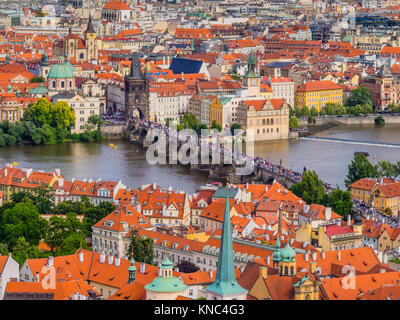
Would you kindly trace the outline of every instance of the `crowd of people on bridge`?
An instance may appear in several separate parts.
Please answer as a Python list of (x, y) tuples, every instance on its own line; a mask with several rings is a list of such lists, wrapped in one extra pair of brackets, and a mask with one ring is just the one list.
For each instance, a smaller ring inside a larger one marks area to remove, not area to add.
[(384, 223), (390, 227), (395, 228), (399, 227), (399, 224), (396, 218), (389, 216), (387, 216), (381, 213), (374, 208), (367, 205), (363, 201), (359, 201), (355, 199), (353, 199), (353, 210), (358, 213), (364, 218), (370, 220), (374, 220), (378, 222), (376, 223)]
[[(231, 149), (223, 147), (219, 142), (216, 144), (212, 142), (200, 139), (200, 144), (203, 146), (208, 146), (212, 150), (218, 150), (219, 148), (221, 154), (227, 154), (235, 159), (237, 163), (243, 164), (246, 162), (248, 166), (254, 164), (255, 167), (263, 169), (274, 172), (282, 176), (284, 176), (296, 182), (300, 182), (302, 177), (300, 173), (293, 170), (282, 167), (280, 164), (274, 164), (269, 161), (256, 156), (257, 157), (253, 157), (249, 155), (243, 154), (234, 153)], [(179, 132), (175, 129), (168, 126), (162, 124), (136, 118), (131, 118), (130, 121), (134, 123), (138, 123), (143, 126), (149, 128), (159, 129), (163, 131), (166, 135), (170, 135), (176, 138), (182, 138), (182, 132)], [(186, 136), (186, 142), (197, 142), (197, 138), (189, 135), (190, 136)]]

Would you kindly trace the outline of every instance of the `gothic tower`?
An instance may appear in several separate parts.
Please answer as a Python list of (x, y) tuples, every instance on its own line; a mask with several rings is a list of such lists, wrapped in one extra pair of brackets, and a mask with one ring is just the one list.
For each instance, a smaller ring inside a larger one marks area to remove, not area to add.
[(143, 74), (140, 69), (139, 57), (136, 55), (130, 60), (132, 61), (131, 65), (130, 74), (127, 76), (125, 76), (125, 109), (126, 117), (136, 117), (142, 119), (149, 120), (149, 80), (146, 74)]
[(85, 40), (85, 44), (87, 52), (86, 57), (87, 57), (87, 61), (93, 60), (93, 59), (97, 61), (98, 57), (97, 36), (92, 23), (92, 13), (90, 13), (87, 27), (84, 33)]
[(248, 70), (246, 74), (243, 78), (243, 85), (248, 91), (248, 96), (252, 97), (253, 96), (260, 96), (260, 77), (257, 72), (253, 55), (253, 52), (251, 51), (248, 63)]

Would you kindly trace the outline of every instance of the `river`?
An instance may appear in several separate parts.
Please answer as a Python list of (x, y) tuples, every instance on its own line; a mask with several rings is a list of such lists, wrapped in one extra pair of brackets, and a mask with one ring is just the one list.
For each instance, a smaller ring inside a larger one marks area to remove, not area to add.
[[(161, 165), (153, 166), (146, 161), (145, 151), (130, 142), (121, 140), (114, 141), (117, 149), (110, 147), (109, 142), (91, 143), (72, 142), (58, 145), (42, 146), (21, 145), (10, 147), (0, 148), (0, 165), (11, 162), (18, 162), (20, 168), (27, 167), (46, 170), (61, 169), (61, 173), (68, 179), (76, 178), (81, 179), (85, 178), (109, 180), (116, 180), (121, 179), (124, 184), (133, 188), (146, 184), (156, 182), (164, 187), (171, 186), (175, 189), (194, 192), (199, 185), (209, 182), (207, 177), (197, 172), (191, 171), (180, 166)], [(344, 187), (344, 180), (347, 173), (347, 167), (353, 157), (354, 151), (364, 151), (370, 154), (369, 159), (373, 164), (380, 160), (400, 161), (400, 148), (393, 148), (381, 146), (360, 145), (329, 141), (298, 140), (259, 142), (255, 143), (255, 154), (276, 163), (281, 162), (285, 166), (301, 172), (304, 167), (315, 170), (324, 181), (336, 186)], [(395, 143), (400, 143), (400, 125), (387, 125), (383, 127), (369, 126), (363, 126), (341, 127), (321, 132), (316, 136), (367, 141), (373, 141)], [(377, 157), (376, 162), (373, 155)]]

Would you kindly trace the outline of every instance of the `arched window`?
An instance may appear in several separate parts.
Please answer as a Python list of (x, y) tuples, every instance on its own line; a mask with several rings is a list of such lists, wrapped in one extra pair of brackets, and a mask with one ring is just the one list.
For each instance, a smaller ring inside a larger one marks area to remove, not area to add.
[(84, 54), (82, 52), (80, 55), (80, 59), (84, 59)]
[(290, 268), (290, 274), (293, 275), (294, 273), (294, 268), (292, 265)]
[(285, 275), (288, 275), (289, 270), (287, 265), (286, 267), (285, 265)]

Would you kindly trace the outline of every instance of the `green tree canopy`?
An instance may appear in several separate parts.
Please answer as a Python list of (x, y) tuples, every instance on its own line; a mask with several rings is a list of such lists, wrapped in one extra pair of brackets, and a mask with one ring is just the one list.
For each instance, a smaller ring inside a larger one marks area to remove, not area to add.
[(374, 178), (378, 176), (378, 171), (376, 167), (370, 163), (366, 156), (360, 153), (356, 153), (352, 161), (348, 166), (348, 173), (345, 182), (346, 187), (349, 187), (353, 183), (358, 180), (362, 178)]
[(290, 116), (289, 124), (289, 128), (294, 129), (294, 128), (298, 128), (299, 126), (298, 122), (298, 118), (296, 116), (292, 116), (291, 118)]
[(356, 88), (356, 89), (352, 90), (349, 97), (346, 101), (345, 105), (348, 107), (352, 107), (358, 105), (370, 105), (371, 107), (375, 104), (373, 104), (373, 99), (371, 94), (365, 86), (361, 85)]
[(42, 218), (41, 218), (37, 209), (33, 204), (23, 202), (21, 203), (17, 203), (11, 208), (4, 210), (0, 222), (0, 235), (2, 240), (7, 244), (9, 249), (12, 250), (19, 238), (23, 236), (30, 245), (38, 245), (44, 227), (47, 222)]
[(325, 192), (325, 188), (322, 180), (318, 176), (315, 171), (305, 171), (303, 174), (302, 181), (292, 186), (290, 189), (296, 196), (300, 197), (308, 204), (316, 203), (320, 203), (324, 196)]
[(235, 130), (239, 130), (243, 128), (242, 127), (241, 125), (237, 123), (233, 123), (231, 126), (230, 131), (231, 129), (231, 134), (233, 135), (235, 134)]
[(145, 239), (141, 238), (137, 229), (132, 231), (130, 240), (129, 251), (129, 259), (133, 258), (132, 257), (132, 251), (135, 261), (142, 262), (149, 264), (153, 264), (154, 254), (154, 240), (151, 238), (147, 238)]

